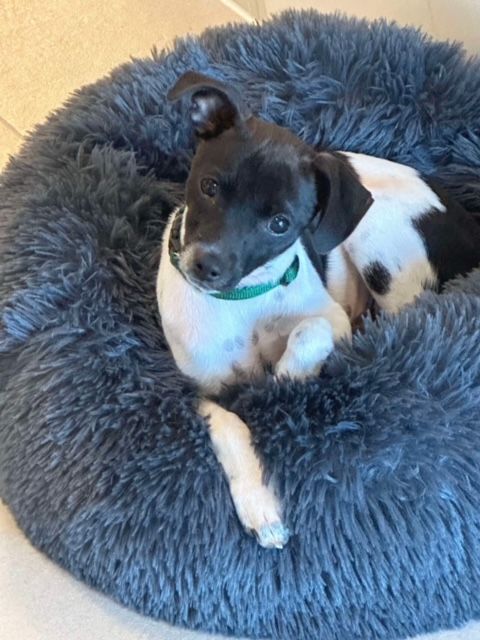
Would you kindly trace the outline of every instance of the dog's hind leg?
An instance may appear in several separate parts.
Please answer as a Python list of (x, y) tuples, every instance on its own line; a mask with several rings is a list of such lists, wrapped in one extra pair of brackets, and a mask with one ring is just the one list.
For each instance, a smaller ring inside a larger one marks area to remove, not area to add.
[(261, 464), (252, 445), (250, 432), (246, 424), (235, 414), (224, 409), (212, 401), (203, 400), (200, 405), (200, 413), (208, 422), (210, 435), (215, 453), (226, 475), (237, 514), (246, 530), (255, 534), (260, 545), (267, 548), (283, 548), (289, 537), (289, 531), (282, 522), (280, 503), (272, 487), (264, 483)]

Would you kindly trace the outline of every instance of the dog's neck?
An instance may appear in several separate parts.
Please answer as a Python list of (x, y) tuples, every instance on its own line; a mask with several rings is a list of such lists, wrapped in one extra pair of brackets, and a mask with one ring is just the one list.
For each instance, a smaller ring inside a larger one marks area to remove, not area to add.
[[(297, 278), (299, 267), (299, 262), (297, 254), (297, 241), (281, 254), (264, 265), (259, 267), (243, 278), (234, 290), (223, 293), (211, 293), (205, 292), (205, 295), (212, 295), (217, 298), (227, 300), (243, 300), (259, 296), (279, 286), (287, 286)], [(180, 206), (173, 215), (168, 242), (168, 248), (171, 264), (183, 275), (180, 264), (179, 257), (184, 230), (183, 225), (185, 206)]]

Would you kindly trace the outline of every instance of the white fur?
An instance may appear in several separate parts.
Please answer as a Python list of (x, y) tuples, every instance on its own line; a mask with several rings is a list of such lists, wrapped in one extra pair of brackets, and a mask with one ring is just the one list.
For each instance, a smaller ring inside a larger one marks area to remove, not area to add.
[(250, 432), (245, 423), (235, 414), (224, 409), (214, 402), (203, 400), (200, 405), (199, 414), (208, 420), (213, 447), (227, 477), (232, 498), (239, 518), (245, 528), (256, 533), (261, 546), (281, 548), (286, 541), (282, 535), (277, 535), (282, 532), (281, 519), (281, 506), (272, 486), (265, 485), (262, 479), (263, 473), (261, 465), (252, 447)]
[(188, 207), (189, 206), (185, 205), (182, 217), (180, 229), (180, 237), (179, 235), (180, 242), (180, 246), (184, 246), (186, 227), (186, 221), (188, 213)]
[(342, 307), (350, 318), (354, 319), (360, 316), (367, 307), (370, 294), (363, 280), (361, 275), (353, 263), (344, 245), (342, 244), (331, 251), (328, 255), (328, 265), (327, 269), (328, 279), (328, 290), (331, 295)]
[[(364, 186), (373, 194), (374, 202), (354, 231), (344, 243), (333, 252), (332, 270), (328, 273), (329, 291), (343, 305), (358, 309), (358, 300), (365, 299), (364, 283), (359, 279), (366, 267), (374, 261), (380, 262), (390, 272), (392, 279), (390, 291), (382, 296), (374, 292), (370, 292), (383, 309), (394, 312), (413, 300), (428, 286), (435, 284), (436, 275), (428, 259), (424, 243), (411, 222), (436, 209), (436, 215), (444, 215), (446, 210), (436, 193), (424, 182), (416, 170), (407, 166), (361, 154), (345, 153)], [(352, 274), (352, 264), (357, 272)], [(348, 271), (348, 278), (343, 274)]]
[(302, 379), (319, 373), (323, 363), (334, 348), (334, 336), (332, 324), (326, 318), (315, 316), (317, 317), (303, 319), (295, 328), (289, 336), (285, 350), (275, 367), (275, 373), (279, 376), (289, 376)]
[(168, 236), (175, 211), (165, 233), (157, 285), (157, 293), (164, 331), (178, 366), (187, 375), (195, 379), (205, 391), (212, 393), (218, 392), (223, 384), (233, 382), (243, 373), (247, 375), (262, 374), (265, 362), (275, 365), (283, 354), (292, 331), (303, 319), (318, 316), (326, 318), (332, 317), (338, 330), (337, 338), (349, 334), (349, 322), (343, 310), (330, 296), (299, 241), (278, 257), (243, 279), (239, 286), (274, 280), (281, 277), (297, 254), (299, 261), (298, 277), (286, 287), (280, 286), (258, 298), (240, 301), (226, 301), (215, 298), (191, 286), (170, 262), (168, 254)]

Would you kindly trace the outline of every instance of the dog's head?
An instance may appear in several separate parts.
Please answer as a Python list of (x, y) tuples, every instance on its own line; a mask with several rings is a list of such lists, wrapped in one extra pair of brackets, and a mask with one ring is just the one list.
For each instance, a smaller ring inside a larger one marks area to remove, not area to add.
[(206, 290), (224, 291), (234, 288), (243, 278), (272, 261), (284, 252), (309, 229), (314, 247), (318, 253), (327, 253), (350, 235), (372, 202), (371, 194), (362, 186), (347, 160), (334, 154), (317, 153), (288, 130), (252, 116), (237, 90), (198, 73), (188, 72), (181, 77), (168, 94), (171, 101), (186, 96), (190, 103), (190, 117), (199, 140), (186, 187), (186, 207), (181, 229), (180, 258), (182, 269), (189, 280)]

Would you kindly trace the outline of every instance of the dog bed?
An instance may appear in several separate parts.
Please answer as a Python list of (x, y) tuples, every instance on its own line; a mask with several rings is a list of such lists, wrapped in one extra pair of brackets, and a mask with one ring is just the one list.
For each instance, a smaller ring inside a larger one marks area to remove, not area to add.
[(96, 84), (83, 88), (32, 135), (1, 176), (0, 357), (0, 452), (1, 494), (32, 543), (80, 579), (142, 613), (195, 629), (289, 640), (391, 640), (461, 623), (480, 614), (480, 273), (456, 281), (442, 294), (429, 293), (396, 317), (383, 316), (334, 353), (321, 376), (304, 384), (274, 382), (226, 390), (222, 401), (245, 418), (270, 469), (277, 474), (292, 538), (284, 551), (265, 551), (240, 528), (225, 481), (211, 448), (206, 426), (195, 414), (196, 390), (177, 370), (162, 335), (154, 288), (162, 231), (170, 210), (180, 200), (194, 142), (184, 109), (166, 102), (166, 92), (181, 73), (191, 68), (237, 84), (260, 116), (287, 126), (313, 145), (364, 152), (403, 162), (438, 178), (471, 212), (480, 211), (480, 62), (466, 57), (460, 45), (435, 42), (414, 30), (309, 12), (284, 14), (262, 25), (230, 26), (177, 42), (173, 50), (127, 64)]

